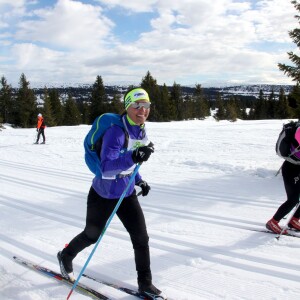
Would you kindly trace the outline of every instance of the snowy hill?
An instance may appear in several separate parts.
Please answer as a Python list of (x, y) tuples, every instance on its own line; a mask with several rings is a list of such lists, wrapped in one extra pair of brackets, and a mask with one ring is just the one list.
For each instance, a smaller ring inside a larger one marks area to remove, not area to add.
[[(278, 241), (273, 235), (251, 231), (251, 229), (264, 229), (264, 224), (273, 214), (286, 197), (281, 176), (274, 176), (283, 161), (275, 155), (274, 145), (284, 120), (219, 122), (209, 119), (204, 121), (196, 121), (161, 123), (147, 123), (148, 135), (155, 145), (155, 153), (141, 168), (142, 177), (152, 186), (148, 196), (139, 198), (145, 214), (150, 239), (151, 261), (154, 283), (172, 299), (183, 300), (217, 299), (244, 300), (299, 299), (300, 291), (300, 239), (284, 236)], [(27, 269), (13, 261), (13, 255), (25, 257), (44, 266), (59, 270), (55, 254), (77, 234), (83, 229), (85, 222), (86, 198), (93, 177), (83, 162), (83, 139), (90, 126), (83, 125), (71, 127), (46, 128), (47, 145), (32, 145), (36, 133), (34, 129), (12, 129), (8, 127), (0, 132), (0, 199), (1, 209), (0, 294), (2, 300), (42, 300), (65, 299), (69, 291), (67, 287)], [(122, 282), (129, 287), (136, 287), (136, 275), (133, 258), (133, 250), (127, 233), (118, 219), (114, 218), (89, 265), (86, 272), (111, 281)], [(81, 281), (110, 296), (114, 299), (135, 299), (123, 293), (82, 278)], [(74, 261), (75, 275), (79, 273), (91, 251), (90, 247), (79, 254)], [(74, 292), (71, 299), (91, 299)]]
[(264, 84), (262, 85), (250, 85), (232, 86), (221, 88), (220, 88), (219, 92), (226, 96), (227, 95), (251, 96), (257, 97), (258, 99), (259, 95), (261, 89), (264, 95), (265, 96), (271, 95), (272, 91), (277, 99), (280, 92), (280, 89), (283, 88), (285, 95), (288, 95), (291, 91), (293, 87), (292, 85), (270, 85)]

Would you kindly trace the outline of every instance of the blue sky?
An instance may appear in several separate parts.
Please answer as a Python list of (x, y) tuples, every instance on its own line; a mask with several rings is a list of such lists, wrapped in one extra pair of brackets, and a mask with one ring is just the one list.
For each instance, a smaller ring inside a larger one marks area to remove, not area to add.
[(287, 32), (299, 26), (294, 16), (297, 12), (289, 0), (160, 0), (92, 0), (84, 1), (62, 0), (0, 0), (0, 76), (4, 76), (11, 85), (17, 86), (21, 74), (24, 73), (32, 86), (45, 85), (50, 86), (54, 85), (83, 83), (92, 84), (98, 75), (102, 76), (104, 84), (138, 84), (149, 70), (159, 84), (171, 85), (175, 82), (184, 85), (193, 85), (214, 86), (244, 84), (292, 84), (291, 80), (278, 70), (278, 62), (291, 64), (287, 55), (287, 51), (297, 51)]

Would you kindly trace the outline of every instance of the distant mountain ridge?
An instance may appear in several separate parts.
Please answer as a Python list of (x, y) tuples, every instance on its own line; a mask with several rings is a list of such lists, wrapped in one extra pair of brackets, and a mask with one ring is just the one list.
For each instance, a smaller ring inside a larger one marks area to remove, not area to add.
[[(282, 87), (286, 95), (289, 94), (293, 87), (293, 85), (274, 85), (264, 84), (258, 85), (240, 85), (224, 87), (202, 87), (203, 93), (207, 98), (212, 100), (216, 98), (217, 94), (221, 94), (225, 99), (234, 96), (238, 96), (241, 98), (253, 99), (258, 98), (261, 89), (265, 96), (267, 96), (273, 92), (277, 98)], [(80, 102), (85, 101), (90, 97), (92, 89), (92, 84), (79, 84), (70, 86), (66, 85), (66, 86), (47, 87), (47, 89), (56, 89), (60, 95), (61, 99), (67, 99), (68, 95), (70, 95), (76, 100)], [(107, 96), (112, 97), (116, 94), (124, 95), (126, 91), (130, 85), (105, 85), (105, 89)], [(195, 87), (187, 86), (181, 86), (182, 93), (185, 97), (185, 95), (191, 95), (195, 92)], [(45, 91), (45, 87), (40, 87), (38, 88), (31, 88), (34, 92), (38, 99), (41, 99)], [(169, 90), (171, 90), (173, 86), (168, 86)], [(17, 92), (18, 88), (13, 88), (14, 91)]]
[(275, 95), (279, 94), (281, 88), (283, 88), (285, 94), (289, 94), (293, 87), (293, 85), (271, 85), (265, 84), (263, 85), (242, 85), (232, 86), (220, 88), (220, 91), (225, 94), (229, 94), (248, 95), (259, 95), (261, 89), (265, 95), (273, 93), (271, 92), (273, 91)]

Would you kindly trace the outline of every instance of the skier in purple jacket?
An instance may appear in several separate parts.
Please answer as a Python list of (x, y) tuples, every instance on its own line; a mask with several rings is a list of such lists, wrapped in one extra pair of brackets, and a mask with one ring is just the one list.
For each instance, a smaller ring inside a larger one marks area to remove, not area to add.
[[(87, 212), (85, 229), (70, 242), (63, 250), (58, 253), (58, 258), (62, 275), (67, 278), (74, 280), (73, 268), (72, 262), (76, 255), (84, 249), (92, 244), (96, 243), (118, 201), (128, 184), (137, 163), (141, 163), (146, 162), (154, 151), (153, 146), (149, 146), (145, 128), (145, 122), (149, 115), (151, 102), (147, 93), (143, 88), (136, 88), (127, 92), (124, 97), (124, 101), (126, 113), (122, 116), (123, 122), (128, 138), (128, 144), (127, 149), (123, 149), (125, 144), (126, 134), (124, 130), (118, 126), (111, 126), (105, 133), (102, 138), (102, 143), (100, 153), (100, 161), (101, 175), (94, 178), (87, 199)], [(149, 239), (146, 227), (144, 215), (140, 205), (136, 194), (135, 185), (140, 186), (143, 196), (149, 195), (150, 187), (138, 172), (135, 179), (126, 194), (121, 204), (116, 213), (128, 232), (133, 244), (139, 292), (150, 299), (166, 299), (162, 292), (152, 284), (152, 278), (150, 266)]]

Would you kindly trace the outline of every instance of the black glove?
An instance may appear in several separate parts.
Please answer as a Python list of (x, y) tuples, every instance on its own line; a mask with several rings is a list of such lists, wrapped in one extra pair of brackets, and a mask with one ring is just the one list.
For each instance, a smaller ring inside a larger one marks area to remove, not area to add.
[(142, 146), (134, 150), (132, 154), (132, 158), (135, 164), (136, 163), (141, 163), (145, 161), (147, 161), (150, 156), (154, 151), (154, 149), (152, 145), (148, 145), (150, 146)]
[(146, 181), (142, 180), (141, 180), (137, 183), (135, 184), (140, 187), (142, 190), (142, 196), (144, 196), (148, 195), (149, 192), (151, 188)]
[(37, 127), (36, 131), (38, 132), (39, 130)]

